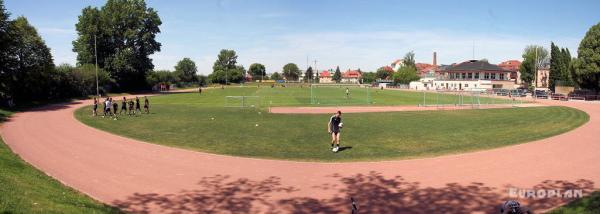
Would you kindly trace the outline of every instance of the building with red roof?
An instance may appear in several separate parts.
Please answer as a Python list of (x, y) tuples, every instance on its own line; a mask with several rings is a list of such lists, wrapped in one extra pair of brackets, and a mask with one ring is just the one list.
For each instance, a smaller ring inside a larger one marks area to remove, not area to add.
[(319, 73), (319, 82), (322, 83), (331, 83), (333, 82), (332, 77), (333, 75), (331, 71), (325, 70)]
[(360, 80), (362, 76), (362, 74), (360, 71), (356, 70), (349, 70), (347, 71), (342, 73), (342, 77), (341, 82), (346, 83), (359, 83)]

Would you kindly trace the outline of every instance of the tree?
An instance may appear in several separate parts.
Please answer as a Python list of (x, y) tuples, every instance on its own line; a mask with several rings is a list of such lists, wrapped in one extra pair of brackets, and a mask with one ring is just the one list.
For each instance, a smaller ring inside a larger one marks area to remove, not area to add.
[(530, 57), (526, 57), (520, 66), (519, 72), (521, 73), (520, 77), (522, 82), (524, 83), (526, 88), (529, 88), (532, 82), (535, 78), (534, 74), (535, 60)]
[(10, 23), (10, 30), (13, 35), (13, 45), (8, 52), (9, 56), (14, 64), (9, 69), (8, 92), (17, 100), (32, 100), (49, 99), (51, 94), (48, 88), (50, 87), (54, 65), (50, 50), (46, 45), (33, 26), (31, 26), (25, 17), (19, 17)]
[(287, 81), (293, 81), (297, 80), (301, 73), (297, 65), (293, 63), (289, 63), (283, 66), (283, 75)]
[(283, 78), (278, 72), (274, 72), (271, 76), (271, 79), (274, 80), (282, 80)]
[(398, 71), (393, 74), (393, 77), (394, 83), (399, 84), (409, 84), (410, 82), (419, 80), (420, 78), (417, 73), (417, 71), (415, 67), (408, 65), (403, 65)]
[(403, 66), (406, 66), (416, 68), (415, 59), (414, 60), (415, 55), (413, 51), (409, 51), (411, 52), (406, 53), (403, 59)]
[(196, 82), (197, 80), (196, 78), (197, 68), (194, 61), (193, 61), (189, 58), (185, 58), (180, 61), (179, 61), (175, 67), (175, 75), (179, 80), (181, 82)]
[(376, 78), (379, 79), (386, 79), (390, 76), (390, 72), (389, 71), (384, 68), (386, 67), (381, 67), (377, 69), (376, 74)]
[(231, 82), (235, 82), (238, 83), (242, 81), (245, 70), (241, 66), (237, 66), (237, 56), (235, 50), (222, 49), (218, 55), (216, 60), (213, 65), (213, 73), (208, 76), (209, 80), (213, 83), (227, 84)]
[(332, 80), (336, 82), (337, 83), (341, 82), (341, 78), (342, 78), (341, 72), (339, 68), (339, 66), (337, 66), (335, 71), (332, 77)]
[(362, 75), (362, 83), (371, 83), (375, 82), (376, 78), (377, 80), (376, 73), (374, 72), (363, 72)]
[(163, 83), (170, 84), (172, 84), (176, 83), (177, 79), (176, 75), (172, 72), (167, 70), (158, 70), (156, 71), (150, 71), (147, 76), (147, 80), (148, 84), (152, 85), (152, 86)]
[(265, 75), (266, 75), (266, 70), (265, 66), (259, 63), (255, 63), (251, 64), (248, 70), (248, 71), (252, 76), (254, 80), (263, 80)]
[(309, 67), (306, 72), (304, 78), (306, 81), (310, 83), (314, 78), (313, 70), (312, 67), (309, 66)]
[(94, 43), (97, 42), (98, 63), (99, 67), (106, 69), (123, 90), (135, 90), (146, 86), (145, 79), (146, 73), (152, 70), (154, 66), (149, 56), (160, 50), (161, 44), (156, 41), (156, 36), (160, 31), (159, 27), (162, 23), (157, 13), (153, 8), (149, 8), (143, 0), (108, 0), (104, 6), (99, 9), (94, 7), (87, 7), (83, 9), (76, 26), (78, 37), (73, 43), (73, 51), (77, 53), (78, 64), (95, 64)]
[(10, 34), (11, 32), (10, 27), (11, 23), (9, 19), (10, 13), (7, 12), (3, 0), (0, 0), (0, 99), (1, 99), (9, 95), (10, 74), (11, 75), (13, 71), (11, 70), (14, 65), (10, 62), (13, 61), (10, 56), (10, 51), (11, 47), (14, 43), (13, 38)]
[(573, 60), (573, 70), (572, 72), (574, 81), (582, 88), (592, 89), (597, 91), (600, 90), (600, 22), (590, 28), (586, 33), (585, 37), (582, 40), (578, 48), (578, 58)]
[(553, 92), (555, 87), (556, 81), (560, 81), (562, 65), (562, 56), (559, 47), (557, 46), (552, 42), (551, 41), (550, 55), (550, 59), (549, 80), (549, 87)]
[[(537, 73), (536, 69), (542, 68), (545, 64), (549, 62), (549, 56), (548, 52), (544, 47), (537, 45), (528, 45), (524, 50), (522, 57), (525, 58), (521, 66), (519, 71), (521, 74), (521, 80), (525, 83), (528, 88), (536, 78), (536, 73)], [(527, 61), (529, 64), (524, 63)], [(535, 84), (534, 87), (538, 87)]]

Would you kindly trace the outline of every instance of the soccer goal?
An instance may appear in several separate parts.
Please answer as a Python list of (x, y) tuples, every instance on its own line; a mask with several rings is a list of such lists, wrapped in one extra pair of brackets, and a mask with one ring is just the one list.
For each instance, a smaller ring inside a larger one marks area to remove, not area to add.
[(225, 103), (224, 107), (235, 107), (248, 108), (246, 107), (253, 108), (259, 108), (260, 106), (260, 97), (258, 96), (225, 96)]
[(310, 88), (310, 100), (311, 104), (318, 105), (339, 105), (352, 104), (356, 105), (365, 104), (371, 104), (372, 102), (371, 94), (369, 85), (353, 84), (312, 84)]

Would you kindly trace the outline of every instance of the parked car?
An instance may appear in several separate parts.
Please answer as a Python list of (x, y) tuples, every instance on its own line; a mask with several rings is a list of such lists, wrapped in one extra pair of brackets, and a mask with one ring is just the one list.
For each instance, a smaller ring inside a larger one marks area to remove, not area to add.
[(546, 91), (540, 90), (535, 90), (534, 93), (535, 98), (544, 99), (548, 99), (548, 93)]
[(526, 95), (527, 94), (523, 91), (519, 89), (514, 89), (510, 91), (511, 96), (514, 97), (525, 97)]

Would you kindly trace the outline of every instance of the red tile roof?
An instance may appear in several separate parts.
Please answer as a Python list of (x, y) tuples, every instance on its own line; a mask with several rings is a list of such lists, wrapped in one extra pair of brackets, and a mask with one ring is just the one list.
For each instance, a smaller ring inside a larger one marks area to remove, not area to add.
[(331, 76), (330, 72), (325, 70), (326, 71), (322, 71), (319, 75), (319, 77), (331, 77)]
[(356, 70), (349, 70), (347, 71), (342, 73), (342, 77), (345, 78), (359, 78), (363, 75), (361, 73)]
[(520, 67), (521, 63), (520, 61), (516, 60), (509, 60), (504, 62), (503, 62), (498, 65), (500, 67), (503, 69), (513, 71), (518, 71)]

